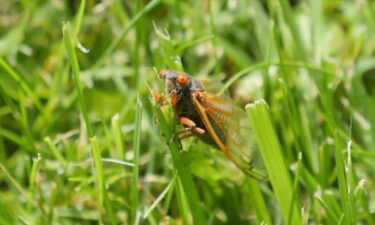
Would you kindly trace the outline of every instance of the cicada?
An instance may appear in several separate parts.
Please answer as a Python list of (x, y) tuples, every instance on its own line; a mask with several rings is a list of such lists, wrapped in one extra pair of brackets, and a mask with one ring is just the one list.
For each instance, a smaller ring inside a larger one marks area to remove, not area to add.
[(265, 175), (262, 171), (253, 167), (254, 157), (254, 149), (255, 145), (250, 124), (248, 119), (244, 110), (236, 105), (232, 100), (226, 97), (214, 94), (206, 90), (201, 82), (186, 73), (166, 69), (159, 72), (160, 77), (165, 81), (166, 90), (170, 100), (175, 115), (178, 121), (184, 128), (176, 132), (175, 136), (181, 139), (195, 136), (204, 142), (223, 152), (225, 156), (235, 164), (240, 169), (247, 174), (259, 179), (264, 179)]

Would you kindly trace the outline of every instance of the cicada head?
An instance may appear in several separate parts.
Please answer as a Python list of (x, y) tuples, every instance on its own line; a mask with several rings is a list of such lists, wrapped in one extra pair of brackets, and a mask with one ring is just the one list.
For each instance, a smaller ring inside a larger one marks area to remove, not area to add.
[(200, 82), (193, 78), (188, 74), (183, 72), (174, 71), (166, 69), (165, 69), (159, 72), (161, 80), (162, 78), (165, 82), (166, 87), (169, 95), (178, 95), (183, 92), (187, 90), (195, 89), (199, 89), (202, 90), (203, 86)]

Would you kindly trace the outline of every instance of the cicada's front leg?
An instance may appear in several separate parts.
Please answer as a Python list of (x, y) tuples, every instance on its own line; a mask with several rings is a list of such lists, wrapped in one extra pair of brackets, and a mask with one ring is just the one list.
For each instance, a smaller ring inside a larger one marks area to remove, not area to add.
[(178, 138), (181, 140), (187, 138), (204, 134), (206, 132), (204, 129), (197, 127), (195, 122), (190, 119), (186, 117), (180, 117), (179, 122), (184, 126), (185, 126), (184, 128), (176, 132), (171, 139), (170, 142), (175, 138), (179, 136), (188, 132), (192, 132), (191, 133), (181, 137)]
[(186, 127), (181, 130), (176, 132), (176, 136), (180, 135), (181, 134), (185, 133), (189, 131), (190, 131), (193, 133), (180, 137), (180, 140), (191, 137), (201, 135), (205, 133), (205, 130), (196, 126), (196, 123), (190, 119), (186, 117), (181, 117), (180, 119), (180, 123)]
[(158, 103), (160, 106), (164, 106), (166, 103), (166, 101), (164, 97), (159, 90), (154, 90), (156, 89), (152, 90), (152, 95), (156, 103)]

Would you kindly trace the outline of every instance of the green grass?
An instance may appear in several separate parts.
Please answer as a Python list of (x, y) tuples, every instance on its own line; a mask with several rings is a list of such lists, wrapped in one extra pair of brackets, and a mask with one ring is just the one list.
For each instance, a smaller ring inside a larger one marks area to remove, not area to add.
[[(0, 19), (0, 225), (19, 224), (231, 224), (375, 224), (374, 205), (375, 200), (374, 171), (375, 141), (375, 5), (373, 1), (273, 0), (236, 1), (212, 0), (202, 1), (144, 0), (128, 1), (19, 1), (11, 0), (2, 2)], [(193, 138), (181, 141), (172, 138), (175, 130), (179, 129), (170, 106), (160, 107), (151, 96), (152, 90), (165, 90), (156, 72), (164, 68), (183, 70), (198, 78), (211, 81), (217, 92), (227, 94), (242, 108), (246, 109), (254, 131), (248, 135), (257, 139), (258, 146), (254, 149), (262, 158), (269, 178), (262, 181), (247, 177), (218, 151)]]
[(134, 142), (134, 158), (133, 177), (133, 181), (131, 197), (131, 204), (132, 208), (131, 213), (132, 223), (134, 224), (138, 224), (138, 219), (139, 197), (139, 163), (140, 147), (141, 133), (142, 111), (142, 105), (138, 97), (137, 103), (136, 118), (136, 124), (133, 144)]
[(246, 108), (248, 115), (252, 122), (255, 134), (265, 166), (268, 172), (270, 181), (276, 196), (276, 198), (280, 206), (284, 221), (285, 224), (302, 224), (302, 220), (299, 209), (299, 204), (296, 203), (296, 198), (292, 198), (296, 191), (293, 187), (289, 174), (282, 155), (282, 151), (268, 112), (268, 105), (263, 101), (259, 101), (252, 105), (247, 105)]

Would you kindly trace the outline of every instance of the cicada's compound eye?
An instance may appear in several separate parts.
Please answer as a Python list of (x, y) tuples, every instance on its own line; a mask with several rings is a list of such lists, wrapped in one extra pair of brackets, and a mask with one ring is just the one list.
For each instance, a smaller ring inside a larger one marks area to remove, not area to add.
[(189, 78), (187, 74), (182, 73), (178, 75), (177, 79), (177, 83), (181, 86), (182, 86), (182, 87), (187, 85), (189, 82)]

